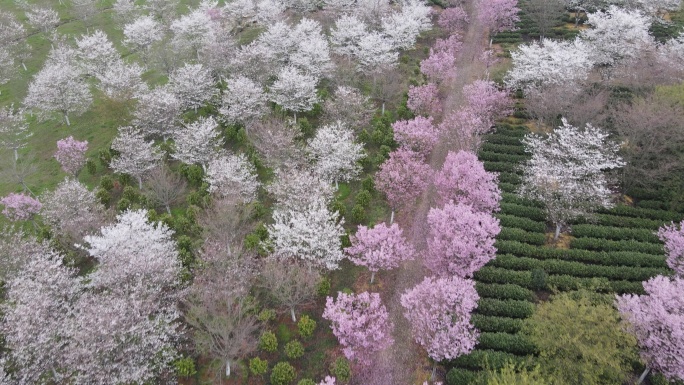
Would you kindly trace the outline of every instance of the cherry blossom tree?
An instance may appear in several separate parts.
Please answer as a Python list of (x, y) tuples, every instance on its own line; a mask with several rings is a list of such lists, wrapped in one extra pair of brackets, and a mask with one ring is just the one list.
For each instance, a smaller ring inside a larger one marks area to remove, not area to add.
[(304, 17), (299, 23), (292, 32), (292, 37), (296, 44), (294, 51), (288, 57), (289, 63), (301, 71), (318, 79), (326, 76), (330, 74), (333, 68), (333, 63), (330, 56), (330, 48), (327, 40), (323, 34), (321, 26), (318, 22)]
[(50, 379), (57, 382), (68, 380), (74, 370), (66, 367), (67, 359), (73, 346), (69, 328), (64, 326), (70, 324), (69, 316), (72, 312), (72, 307), (82, 289), (74, 269), (62, 265), (63, 256), (49, 249), (38, 249), (29, 255), (22, 269), (6, 283), (6, 292), (7, 300), (2, 304), (3, 316), (1, 328), (8, 349), (7, 356), (13, 364), (13, 376), (16, 383), (39, 383), (43, 380)]
[(334, 377), (326, 376), (323, 381), (322, 381), (317, 385), (334, 385), (336, 384), (336, 380)]
[[(631, 330), (636, 336), (641, 349), (641, 356), (647, 364), (649, 369), (654, 369), (660, 372), (670, 381), (684, 380), (684, 336), (682, 332), (684, 328), (684, 278), (670, 278), (662, 276), (657, 276), (643, 283), (646, 295), (634, 295), (628, 294), (617, 296), (616, 305), (622, 316), (628, 323)], [(640, 383), (644, 379), (646, 372), (641, 376)]]
[(607, 66), (612, 66), (622, 61), (635, 58), (645, 47), (654, 45), (654, 39), (649, 33), (650, 22), (648, 17), (637, 10), (628, 10), (611, 5), (606, 11), (598, 11), (587, 15), (588, 19), (587, 23), (593, 27), (582, 31), (580, 36), (591, 48), (591, 53), (596, 64)]
[(394, 132), (396, 141), (401, 145), (426, 157), (429, 155), (437, 143), (440, 135), (440, 133), (433, 123), (432, 117), (426, 118), (419, 116), (413, 119), (405, 121), (401, 120), (392, 124), (392, 128)]
[(162, 156), (152, 141), (146, 142), (141, 132), (135, 128), (126, 126), (119, 128), (119, 133), (112, 143), (111, 148), (119, 152), (119, 156), (114, 158), (110, 163), (110, 167), (117, 173), (129, 174), (137, 179), (139, 183), (139, 188), (142, 189), (142, 179), (148, 172), (156, 167)]
[(437, 23), (440, 27), (450, 33), (453, 33), (463, 29), (466, 24), (469, 23), (469, 17), (466, 11), (461, 6), (444, 9), (439, 15)]
[(409, 49), (413, 47), (419, 34), (424, 31), (429, 30), (432, 26), (430, 16), (432, 9), (423, 2), (416, 0), (410, 0), (403, 2), (400, 12), (391, 13), (387, 16), (382, 18), (382, 30), (386, 36), (388, 36), (392, 44), (395, 49)]
[(513, 67), (506, 76), (505, 80), (506, 86), (510, 89), (522, 89), (527, 91), (531, 88), (542, 88), (550, 86), (565, 84), (575, 84), (586, 79), (594, 63), (592, 48), (582, 40), (578, 39), (571, 41), (557, 41), (546, 39), (539, 43), (534, 43), (520, 45), (517, 50), (511, 52)]
[(73, 176), (77, 175), (81, 168), (85, 165), (86, 161), (85, 153), (88, 147), (88, 141), (78, 141), (73, 138), (73, 135), (57, 141), (57, 151), (54, 156), (61, 166), (64, 171)]
[(137, 97), (139, 102), (135, 111), (133, 124), (144, 132), (145, 136), (159, 135), (165, 140), (179, 129), (180, 123), (180, 116), (182, 105), (180, 100), (166, 87), (157, 87)]
[(2, 214), (12, 221), (28, 220), (35, 214), (39, 213), (42, 205), (37, 199), (32, 198), (25, 194), (11, 193), (1, 199), (0, 198), (0, 203), (6, 207), (2, 210)]
[(72, 63), (49, 63), (35, 75), (29, 86), (24, 103), (27, 107), (40, 111), (42, 117), (47, 117), (50, 113), (59, 112), (63, 115), (68, 127), (70, 124), (69, 113), (80, 115), (88, 109), (92, 102), (92, 96), (87, 84), (81, 75), (81, 71)]
[(227, 122), (232, 123), (240, 122), (246, 124), (265, 115), (268, 111), (267, 101), (267, 97), (260, 85), (246, 77), (242, 76), (238, 76), (227, 80), (226, 87), (222, 97), (222, 103), (219, 112)]
[(276, 208), (273, 213), (274, 224), (267, 226), (270, 238), (267, 245), (273, 248), (276, 256), (288, 258), (299, 258), (305, 261), (310, 265), (330, 270), (337, 269), (339, 263), (344, 257), (341, 248), (341, 237), (344, 233), (342, 226), (344, 220), (339, 218), (339, 213), (330, 211), (327, 207), (326, 200), (321, 197), (315, 197), (308, 205), (294, 209), (284, 208)]
[(144, 185), (145, 194), (151, 204), (155, 205), (159, 205), (165, 208), (167, 213), (171, 215), (170, 206), (182, 200), (185, 196), (187, 188), (187, 182), (182, 176), (170, 170), (169, 167), (162, 164), (150, 172)]
[(200, 164), (206, 171), (208, 163), (217, 156), (222, 141), (216, 120), (211, 116), (207, 118), (201, 117), (195, 122), (185, 125), (185, 127), (176, 131), (174, 135), (175, 145), (175, 151), (171, 156), (175, 159), (187, 164)]
[(407, 107), (416, 114), (426, 116), (436, 116), (442, 113), (442, 105), (439, 94), (439, 89), (435, 83), (430, 83), (420, 86), (410, 86), (408, 93)]
[(394, 328), (393, 322), (389, 318), (389, 314), (382, 302), (379, 294), (365, 292), (358, 294), (347, 294), (339, 292), (336, 300), (331, 297), (326, 297), (326, 306), (322, 317), (330, 321), (333, 333), (343, 347), (343, 352), (347, 358), (363, 366), (371, 365), (371, 359), (376, 353), (389, 347), (394, 343), (391, 333)]
[(440, 130), (448, 140), (455, 142), (456, 147), (460, 150), (473, 152), (477, 151), (481, 143), (481, 136), (491, 131), (493, 122), (488, 119), (483, 121), (483, 116), (477, 111), (469, 106), (466, 106), (456, 111), (447, 114), (440, 124)]
[(169, 75), (169, 89), (181, 102), (182, 107), (186, 109), (192, 108), (196, 111), (200, 107), (213, 99), (218, 95), (218, 91), (215, 87), (215, 82), (211, 75), (210, 71), (201, 64), (186, 64)]
[(315, 137), (310, 140), (307, 145), (307, 150), (311, 159), (315, 163), (314, 170), (325, 180), (333, 181), (337, 187), (340, 180), (347, 181), (354, 179), (359, 175), (361, 168), (358, 161), (366, 156), (362, 145), (355, 142), (353, 133), (341, 120), (321, 127), (317, 130)]
[(486, 171), (483, 164), (474, 153), (466, 151), (453, 152), (449, 151), (441, 170), (435, 174), (434, 183), (443, 204), (452, 201), (469, 205), (476, 211), (487, 212), (498, 211), (501, 193), (497, 183), (497, 175)]
[(104, 74), (110, 67), (121, 60), (121, 56), (116, 49), (105, 33), (99, 30), (97, 30), (91, 34), (82, 36), (81, 39), (77, 39), (76, 42), (78, 48), (76, 51), (77, 55), (85, 73), (92, 76), (96, 76)]
[(24, 60), (28, 59), (31, 55), (30, 47), (26, 42), (26, 30), (22, 23), (19, 22), (14, 14), (4, 11), (0, 11), (0, 48), (7, 56), (8, 64), (13, 67), (16, 60), (19, 60), (24, 70), (27, 70)]
[(269, 117), (252, 123), (246, 131), (251, 143), (259, 153), (266, 164), (276, 170), (285, 167), (296, 167), (305, 163), (304, 150), (298, 139), (301, 137), (301, 129), (290, 120), (286, 120), (276, 117)]
[(296, 308), (310, 303), (314, 301), (316, 296), (316, 291), (320, 281), (320, 276), (318, 272), (310, 269), (297, 261), (282, 261), (273, 260), (265, 262), (259, 278), (259, 286), (265, 288), (271, 297), (281, 306), (286, 308), (290, 313), (292, 322), (298, 322), (295, 313)]
[(50, 7), (46, 7), (33, 7), (25, 12), (29, 24), (33, 27), (40, 30), (43, 34), (48, 35), (56, 28), (60, 21), (59, 14), (55, 10)]
[(677, 226), (675, 223), (661, 227), (657, 233), (660, 240), (664, 242), (667, 255), (667, 263), (670, 268), (674, 270), (679, 277), (684, 277), (684, 221)]
[(7, 289), (7, 283), (16, 277), (26, 263), (32, 260), (32, 256), (36, 254), (46, 254), (51, 251), (47, 242), (40, 242), (30, 235), (26, 233), (19, 228), (7, 226), (0, 230), (0, 281)]
[(359, 53), (359, 44), (362, 38), (368, 34), (367, 25), (357, 17), (353, 15), (343, 15), (335, 21), (335, 26), (331, 30), (330, 40), (333, 47), (333, 52), (342, 55), (353, 57)]
[(482, 121), (489, 122), (490, 125), (493, 125), (495, 121), (504, 117), (512, 113), (513, 102), (505, 90), (498, 90), (494, 82), (488, 81), (478, 80), (463, 87), (463, 95), (469, 107), (481, 117)]
[(294, 67), (289, 66), (282, 69), (278, 74), (278, 78), (270, 88), (270, 100), (275, 103), (283, 107), (283, 109), (294, 112), (295, 120), (297, 112), (309, 111), (313, 108), (314, 104), (318, 103), (319, 99), (316, 93), (316, 85), (317, 81), (315, 77), (303, 73)]
[(214, 32), (213, 23), (209, 14), (205, 11), (201, 9), (195, 9), (170, 23), (170, 29), (173, 33), (173, 38), (172, 43), (178, 52), (186, 51), (193, 57), (199, 59), (199, 53), (203, 45), (208, 41), (212, 41)]
[(223, 196), (238, 195), (246, 203), (255, 200), (257, 191), (260, 185), (256, 173), (256, 169), (242, 153), (237, 155), (224, 155), (211, 160), (208, 164), (206, 172), (205, 180), (209, 185), (209, 192)]
[(96, 76), (99, 81), (98, 88), (109, 98), (119, 101), (125, 101), (136, 97), (145, 93), (147, 89), (147, 84), (142, 80), (142, 76), (145, 70), (137, 64), (127, 64), (120, 60), (110, 66), (102, 73)]
[(412, 260), (415, 255), (415, 251), (412, 245), (407, 241), (403, 235), (403, 230), (395, 223), (388, 227), (384, 222), (369, 228), (360, 224), (355, 235), (350, 237), (352, 246), (345, 248), (345, 252), (349, 255), (349, 259), (357, 265), (366, 266), (371, 272), (371, 278), (370, 282), (372, 285), (376, 273), (380, 270), (390, 270), (399, 267), (400, 263), (407, 260)]
[(596, 209), (602, 207), (612, 207), (611, 192), (605, 171), (622, 167), (624, 163), (618, 153), (619, 145), (608, 140), (608, 134), (601, 129), (588, 124), (582, 129), (572, 126), (563, 118), (563, 124), (546, 138), (535, 134), (528, 134), (523, 141), (527, 150), (533, 157), (524, 165), (522, 183), (518, 193), (525, 197), (541, 201), (545, 206), (548, 218), (556, 227), (554, 239), (557, 239), (562, 227), (567, 224), (570, 219), (589, 214)]
[(401, 304), (405, 310), (404, 315), (411, 325), (411, 332), (416, 342), (426, 349), (427, 353), (435, 362), (452, 359), (468, 353), (474, 349), (480, 332), (471, 324), (471, 312), (476, 309), (479, 298), (476, 290), (474, 281), (454, 276), (446, 278), (427, 277), (420, 283), (411, 289), (407, 290), (401, 297)]
[(362, 36), (359, 40), (356, 51), (356, 58), (358, 61), (358, 70), (368, 75), (382, 71), (385, 67), (393, 67), (397, 64), (398, 54), (394, 48), (393, 41), (388, 38), (379, 32), (372, 31)]
[(28, 138), (32, 136), (27, 122), (25, 121), (22, 110), (15, 109), (13, 106), (11, 106), (0, 109), (0, 146), (13, 151), (14, 155), (14, 162), (18, 161), (18, 150), (25, 147), (27, 144)]
[(454, 275), (466, 278), (472, 277), (473, 273), (483, 267), (486, 263), (495, 258), (496, 250), (494, 246), (495, 238), (500, 231), (499, 221), (488, 212), (477, 212), (470, 205), (459, 203), (447, 203), (442, 209), (432, 208), (428, 214), (428, 223), (430, 231), (430, 237), (428, 241), (428, 248), (429, 252), (424, 261), (425, 265), (436, 275)]
[(150, 47), (155, 43), (162, 40), (164, 36), (164, 34), (160, 23), (150, 16), (142, 16), (130, 23), (131, 24), (126, 24), (123, 29), (124, 35), (123, 43), (132, 49), (139, 52), (144, 62), (147, 62)]
[(390, 158), (380, 166), (380, 170), (376, 173), (375, 182), (378, 190), (385, 194), (392, 208), (392, 213), (390, 224), (393, 223), (394, 214), (394, 210), (408, 205), (414, 201), (429, 185), (432, 179), (433, 172), (429, 165), (425, 163), (424, 157), (420, 154), (405, 148), (401, 148), (389, 154)]
[(339, 121), (343, 122), (354, 131), (359, 131), (369, 124), (371, 118), (374, 112), (374, 109), (368, 97), (364, 95), (357, 89), (345, 86), (339, 86), (335, 91), (332, 98), (325, 101), (323, 105), (323, 112), (325, 120), (329, 123)]
[(277, 207), (286, 210), (302, 211), (310, 205), (314, 205), (320, 198), (326, 205), (332, 201), (335, 192), (332, 186), (326, 181), (321, 179), (319, 175), (312, 170), (300, 168), (291, 167), (281, 169), (276, 171), (276, 182), (268, 186), (269, 193), (274, 197)]
[(517, 6), (518, 0), (478, 0), (476, 4), (477, 8), (477, 16), (481, 23), (488, 29), (490, 36), (490, 47), (492, 43), (493, 35), (503, 31), (515, 29), (515, 23), (519, 21), (518, 13), (521, 11)]
[(452, 35), (447, 39), (438, 39), (435, 44), (430, 50), (430, 55), (425, 59), (421, 61), (420, 66), (421, 72), (427, 76), (430, 81), (435, 82), (443, 82), (452, 79), (456, 76), (455, 57), (461, 46), (461, 41), (459, 35)]

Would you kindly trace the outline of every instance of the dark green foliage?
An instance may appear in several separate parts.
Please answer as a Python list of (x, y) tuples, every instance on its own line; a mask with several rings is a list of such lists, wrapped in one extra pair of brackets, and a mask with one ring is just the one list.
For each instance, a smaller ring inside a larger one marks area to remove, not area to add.
[(341, 217), (342, 215), (342, 217), (346, 215), (346, 207), (343, 202), (337, 200), (333, 202), (331, 209), (331, 211), (336, 212), (338, 212)]
[(303, 137), (306, 138), (310, 138), (314, 136), (315, 132), (314, 126), (310, 123), (308, 119), (304, 117), (300, 117), (297, 122), (299, 125), (302, 132)]
[(533, 245), (538, 245), (540, 246), (545, 244), (546, 238), (545, 234), (537, 233), (527, 232), (523, 230), (514, 228), (503, 227), (497, 237), (497, 239), (506, 240), (510, 240), (517, 241)]
[(514, 155), (519, 155), (524, 156), (520, 159), (530, 159), (530, 154), (525, 151), (525, 147), (521, 143), (517, 143), (512, 145), (502, 144), (498, 144), (490, 142), (484, 142), (479, 150), (486, 152), (505, 154)]
[(648, 254), (659, 255), (664, 255), (664, 248), (662, 244), (649, 243), (630, 240), (624, 240), (616, 241), (599, 238), (576, 238), (571, 241), (571, 247), (575, 249), (580, 249), (598, 251), (628, 251)]
[(114, 181), (111, 175), (104, 175), (100, 180), (99, 184), (100, 188), (106, 191), (111, 191), (114, 187)]
[(257, 316), (257, 319), (262, 322), (266, 323), (271, 321), (275, 319), (276, 317), (276, 311), (273, 309), (262, 309)]
[(531, 272), (531, 286), (533, 290), (541, 291), (547, 287), (547, 280), (548, 274), (543, 269), (539, 268), (534, 268)]
[(264, 331), (261, 335), (259, 339), (259, 349), (268, 352), (275, 352), (278, 347), (278, 343), (276, 335), (271, 331)]
[(330, 279), (326, 277), (322, 277), (321, 280), (318, 285), (317, 290), (317, 294), (322, 297), (323, 297), (327, 296), (330, 292), (331, 287), (331, 283)]
[(499, 181), (499, 188), (500, 188), (502, 192), (511, 193), (515, 193), (518, 189), (517, 185), (509, 183)]
[(372, 177), (371, 176), (367, 176), (362, 182), (362, 188), (372, 193), (373, 192), (375, 191), (374, 181)]
[(105, 149), (101, 149), (98, 153), (98, 158), (102, 166), (106, 168), (108, 168), (112, 158), (112, 154), (110, 150)]
[(285, 345), (285, 352), (287, 357), (291, 359), (297, 359), (304, 355), (304, 347), (300, 341), (294, 340), (289, 342)]
[(658, 200), (641, 200), (636, 203), (637, 207), (656, 210), (667, 210), (670, 206), (665, 202)]
[(531, 287), (531, 273), (528, 271), (514, 271), (502, 268), (486, 266), (474, 273), (474, 277), (477, 281), (487, 283), (512, 284), (518, 285), (527, 288)]
[(365, 221), (366, 217), (366, 215), (364, 207), (358, 204), (352, 208), (351, 213), (351, 218), (350, 218), (353, 223), (361, 223)]
[(350, 381), (352, 374), (350, 364), (348, 360), (342, 357), (338, 357), (330, 366), (330, 372), (332, 376), (336, 378), (336, 380), (342, 383), (346, 383)]
[[(499, 172), (499, 174), (498, 179), (500, 183), (506, 183), (515, 185), (519, 185), (521, 183), (521, 179), (520, 175), (513, 173), (505, 171), (498, 171), (491, 169), (487, 167), (487, 163), (485, 163), (485, 169), (488, 171), (494, 171)], [(498, 163), (501, 164), (505, 164), (503, 163)]]
[(97, 166), (95, 162), (93, 160), (89, 159), (86, 162), (85, 166), (88, 171), (91, 175), (96, 173), (97, 171)]
[(517, 334), (483, 332), (482, 331), (477, 347), (480, 349), (489, 349), (501, 351), (517, 355), (528, 355), (536, 353), (536, 348), (524, 335)]
[(371, 193), (367, 190), (362, 190), (356, 195), (355, 199), (356, 205), (358, 205), (364, 207), (368, 207), (371, 201), (372, 197)]
[[(520, 180), (520, 175), (522, 175), (522, 171), (520, 165), (516, 163), (512, 163), (504, 160), (500, 160), (500, 157), (494, 157), (486, 156), (483, 160), (484, 167), (486, 171), (500, 173), (499, 177), (499, 181), (503, 181), (505, 179), (511, 179)], [(498, 160), (489, 160), (495, 158)]]
[(528, 232), (540, 233), (544, 233), (546, 229), (546, 225), (542, 222), (536, 221), (526, 218), (498, 213), (496, 216), (499, 220), (502, 228), (515, 228), (527, 231)]
[(603, 226), (587, 224), (582, 224), (578, 225), (574, 225), (571, 231), (573, 236), (578, 238), (583, 237), (587, 237), (602, 238), (612, 240), (631, 240), (650, 243), (661, 243), (658, 237), (653, 230), (634, 228), (624, 228)]
[(117, 177), (119, 182), (121, 186), (128, 186), (133, 185), (133, 181), (134, 181), (132, 176), (128, 174), (118, 174)]
[(299, 385), (316, 385), (316, 382), (310, 379), (302, 379), (296, 384)]
[(140, 201), (141, 196), (138, 190), (131, 186), (125, 186), (122, 193), (122, 198), (129, 200), (132, 203), (139, 203)]
[(501, 209), (501, 213), (505, 214), (510, 215), (527, 218), (539, 222), (546, 222), (546, 213), (543, 209), (511, 203), (502, 202), (500, 205)]
[(510, 136), (496, 133), (494, 134), (488, 135), (484, 137), (485, 144), (487, 143), (504, 145), (515, 146), (523, 146), (520, 140), (520, 137), (514, 136)]
[(598, 210), (601, 213), (639, 218), (661, 221), (681, 221), (684, 215), (675, 212), (642, 208), (623, 205), (618, 205), (611, 209)]
[(310, 338), (313, 334), (317, 325), (315, 320), (314, 320), (307, 315), (302, 315), (298, 321), (297, 324), (299, 334), (302, 338), (306, 339)]
[(108, 205), (110, 202), (112, 198), (110, 192), (104, 189), (98, 189), (95, 195), (98, 200), (104, 205)]
[[(513, 354), (499, 351), (474, 349), (470, 354), (458, 357), (449, 363), (460, 368), (475, 370), (492, 369), (498, 369), (504, 366), (509, 362), (512, 362), (516, 364), (524, 364), (527, 360), (526, 358), (517, 356)], [(521, 322), (520, 320), (514, 320)]]
[(291, 384), (295, 380), (296, 376), (296, 372), (294, 367), (290, 363), (286, 362), (278, 362), (272, 370), (270, 378), (271, 384), (276, 385), (286, 385)]
[(458, 368), (453, 368), (447, 373), (446, 380), (446, 385), (455, 385), (474, 384), (478, 377), (478, 374), (475, 372)]
[(526, 318), (532, 315), (534, 311), (534, 305), (528, 301), (508, 300), (501, 300), (489, 298), (481, 298), (479, 302), (476, 311), (478, 314), (494, 316), (503, 316), (513, 318)]
[(488, 332), (492, 332), (517, 333), (522, 328), (522, 319), (478, 314), (473, 314), (471, 320), (474, 326), (481, 331)]
[[(488, 169), (492, 169), (496, 168), (500, 171), (505, 171), (514, 172), (521, 167), (517, 164), (529, 159), (529, 156), (515, 155), (493, 152), (481, 151), (478, 153), (478, 157), (481, 161), (489, 163), (494, 163), (494, 165), (489, 164), (486, 168)], [(507, 163), (512, 167), (506, 168), (503, 166), (498, 166), (498, 163)]]
[(538, 208), (544, 208), (544, 204), (540, 201), (536, 201), (521, 197), (517, 194), (513, 193), (504, 192), (500, 195), (502, 195), (502, 201), (507, 203), (511, 203), (521, 205), (530, 206)]
[(514, 284), (490, 284), (477, 282), (476, 287), (478, 294), (483, 298), (510, 299), (524, 301), (534, 301), (534, 294), (530, 290)]
[(121, 212), (125, 211), (131, 207), (131, 203), (128, 199), (124, 198), (123, 198), (119, 200), (117, 204), (117, 211)]
[(582, 218), (577, 219), (572, 223), (576, 224), (597, 223), (606, 226), (620, 227), (639, 228), (656, 230), (664, 224), (664, 222), (655, 220), (605, 214), (598, 213), (600, 214), (594, 214), (592, 219)]

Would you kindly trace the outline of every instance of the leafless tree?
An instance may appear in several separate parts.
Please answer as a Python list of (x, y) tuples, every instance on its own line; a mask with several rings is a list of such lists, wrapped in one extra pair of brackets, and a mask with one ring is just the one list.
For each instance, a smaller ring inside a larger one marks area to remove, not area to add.
[(372, 98), (382, 104), (382, 113), (384, 114), (386, 103), (391, 103), (397, 100), (403, 88), (403, 77), (396, 68), (387, 68), (376, 72), (372, 76), (373, 85), (371, 93), (372, 93)]
[(187, 188), (187, 184), (181, 176), (173, 172), (166, 165), (161, 165), (151, 172), (145, 183), (144, 190), (149, 199), (156, 205), (164, 206), (167, 212), (171, 214), (170, 206), (182, 200), (185, 195)]
[(206, 240), (210, 241), (222, 246), (227, 251), (242, 249), (242, 242), (245, 236), (253, 230), (252, 219), (253, 212), (250, 205), (245, 205), (238, 196), (233, 199), (226, 197), (227, 198), (213, 200), (210, 206), (205, 209), (198, 217), (198, 222), (204, 230), (204, 236)]
[(304, 160), (302, 148), (297, 139), (301, 134), (297, 127), (279, 118), (271, 117), (256, 121), (249, 125), (247, 130), (247, 134), (256, 149), (269, 166), (275, 168), (279, 168), (285, 164), (295, 164), (300, 163)]
[(684, 131), (681, 126), (684, 119), (684, 106), (658, 94), (653, 94), (643, 98), (637, 99), (631, 103), (627, 103), (617, 106), (612, 113), (615, 129), (623, 139), (622, 151), (627, 164), (623, 170), (623, 187), (650, 185), (661, 182), (675, 173), (682, 172), (682, 160), (681, 149), (684, 144)]
[(598, 86), (585, 87), (574, 85), (562, 85), (529, 90), (526, 96), (526, 109), (537, 120), (539, 125), (543, 125), (547, 127), (553, 127), (560, 124), (560, 118), (565, 116), (572, 125), (583, 126), (588, 122), (598, 126), (603, 126), (607, 115), (607, 107), (609, 96), (609, 91)]
[(324, 120), (328, 123), (333, 123), (337, 121), (342, 121), (355, 131), (360, 131), (367, 126), (371, 119), (375, 110), (372, 106), (368, 97), (364, 95), (357, 89), (344, 86), (340, 86), (335, 92), (333, 98), (326, 100), (323, 105), (324, 115)]
[(295, 308), (312, 302), (315, 296), (317, 286), (320, 280), (320, 276), (318, 272), (307, 267), (294, 260), (277, 260), (273, 259), (266, 262), (262, 269), (259, 281), (259, 286), (265, 288), (273, 299), (280, 305), (290, 311), (293, 322), (296, 322)]
[(26, 154), (15, 161), (14, 156), (11, 152), (7, 152), (0, 154), (0, 176), (3, 181), (14, 183), (21, 185), (25, 191), (32, 193), (26, 182), (28, 178), (37, 172), (37, 168), (35, 156), (33, 153)]
[(543, 39), (551, 29), (560, 23), (565, 11), (565, 7), (561, 0), (526, 0), (525, 3), (521, 2), (522, 8), (530, 19), (536, 24)]

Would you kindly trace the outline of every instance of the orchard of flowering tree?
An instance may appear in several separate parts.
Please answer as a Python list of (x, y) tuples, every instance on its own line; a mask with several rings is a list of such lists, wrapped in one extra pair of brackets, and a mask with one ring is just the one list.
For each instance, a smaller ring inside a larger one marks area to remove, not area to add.
[(684, 122), (684, 5), (675, 0), (0, 0), (0, 384), (441, 385), (563, 385), (684, 384)]

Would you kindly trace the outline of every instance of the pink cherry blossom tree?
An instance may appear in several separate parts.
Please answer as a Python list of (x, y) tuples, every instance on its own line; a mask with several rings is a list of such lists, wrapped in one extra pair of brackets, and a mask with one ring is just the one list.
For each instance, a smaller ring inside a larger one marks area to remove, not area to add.
[(439, 138), (439, 133), (433, 122), (433, 118), (419, 116), (413, 119), (405, 121), (401, 120), (392, 124), (396, 141), (402, 145), (427, 157), (436, 144)]
[(481, 135), (487, 133), (491, 128), (490, 121), (483, 121), (482, 116), (476, 111), (468, 106), (466, 106), (456, 111), (447, 114), (440, 124), (440, 131), (444, 133), (446, 138), (453, 142), (454, 146), (461, 150), (473, 151), (477, 151), (481, 143)]
[(404, 315), (411, 325), (411, 332), (416, 342), (426, 349), (428, 354), (435, 362), (447, 359), (452, 359), (468, 353), (474, 349), (480, 332), (471, 324), (470, 320), (472, 311), (476, 308), (479, 297), (475, 289), (475, 281), (458, 277), (439, 278), (431, 277), (426, 277), (421, 283), (403, 293), (400, 300), (405, 310)]
[(7, 218), (13, 221), (27, 220), (31, 218), (32, 215), (39, 213), (42, 206), (39, 201), (23, 193), (11, 193), (1, 199), (0, 200), (0, 204), (4, 205), (5, 207), (2, 212)]
[(380, 166), (380, 170), (376, 173), (375, 180), (378, 190), (385, 194), (392, 208), (392, 212), (390, 224), (393, 222), (394, 212), (397, 208), (403, 207), (413, 202), (428, 186), (432, 178), (433, 172), (429, 165), (425, 163), (424, 157), (420, 154), (403, 147), (389, 154), (390, 158)]
[(386, 270), (397, 268), (402, 261), (414, 259), (415, 250), (412, 245), (408, 243), (403, 234), (403, 230), (395, 223), (388, 227), (384, 222), (370, 228), (360, 225), (355, 235), (350, 238), (352, 246), (345, 248), (345, 252), (349, 255), (349, 259), (357, 265), (366, 266), (371, 272), (371, 278), (370, 282), (372, 285), (376, 273), (381, 269)]
[(512, 111), (513, 102), (506, 91), (499, 91), (494, 82), (488, 81), (478, 80), (463, 88), (463, 94), (470, 108), (478, 114), (484, 122), (488, 122), (490, 126), (497, 120), (509, 115)]
[[(670, 278), (662, 276), (657, 276), (643, 283), (646, 295), (632, 295), (628, 294), (617, 297), (616, 304), (624, 319), (628, 321), (632, 331), (636, 336), (641, 349), (641, 355), (648, 367), (658, 371), (671, 381), (684, 380), (684, 278)], [(641, 379), (645, 377), (646, 371)]]
[(430, 81), (440, 83), (456, 77), (456, 71), (454, 54), (448, 51), (438, 51), (431, 48), (429, 57), (421, 61), (420, 68), (421, 72), (427, 76)]
[(449, 152), (441, 170), (435, 174), (434, 183), (441, 198), (442, 203), (453, 201), (470, 205), (475, 211), (487, 212), (498, 211), (501, 193), (497, 183), (497, 175), (486, 171), (483, 164), (474, 153), (466, 151), (460, 151), (456, 153)]
[(494, 246), (495, 238), (500, 231), (499, 220), (488, 213), (477, 212), (470, 205), (449, 203), (440, 209), (436, 208), (430, 209), (427, 217), (430, 234), (428, 241), (428, 252), (423, 263), (436, 275), (455, 275), (461, 277), (472, 277), (473, 273), (483, 267), (486, 263), (495, 258), (496, 250)]
[(490, 38), (490, 45), (491, 47), (493, 35), (507, 30), (511, 30), (515, 28), (515, 23), (519, 21), (518, 13), (520, 10), (517, 6), (518, 0), (477, 0), (477, 16), (482, 24), (489, 30)]
[(331, 297), (327, 297), (323, 318), (329, 320), (334, 334), (338, 339), (343, 348), (343, 352), (348, 359), (365, 366), (371, 364), (371, 359), (375, 353), (391, 346), (394, 341), (391, 335), (394, 326), (385, 307), (382, 303), (379, 294), (365, 292), (358, 294), (347, 294), (339, 292), (336, 301)]
[(463, 7), (459, 7), (445, 8), (440, 14), (438, 18), (437, 23), (441, 28), (450, 33), (453, 33), (461, 29), (469, 22), (469, 18), (467, 14)]
[(77, 141), (71, 136), (67, 137), (67, 138), (57, 141), (57, 150), (54, 156), (61, 165), (63, 170), (72, 176), (76, 176), (80, 170), (86, 163), (85, 153), (88, 147), (88, 141)]
[(658, 232), (658, 236), (665, 244), (665, 249), (667, 253), (667, 263), (669, 267), (673, 269), (678, 276), (684, 278), (684, 220), (678, 225), (672, 223), (668, 225), (661, 227)]
[(429, 83), (422, 86), (409, 86), (407, 107), (417, 115), (430, 116), (434, 116), (439, 115), (442, 111), (442, 105), (439, 96), (439, 90), (435, 83)]

